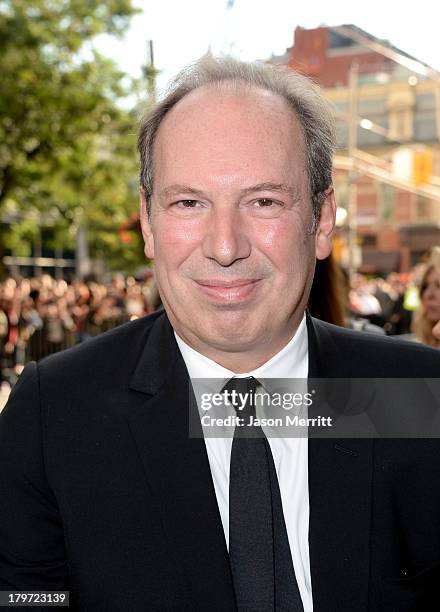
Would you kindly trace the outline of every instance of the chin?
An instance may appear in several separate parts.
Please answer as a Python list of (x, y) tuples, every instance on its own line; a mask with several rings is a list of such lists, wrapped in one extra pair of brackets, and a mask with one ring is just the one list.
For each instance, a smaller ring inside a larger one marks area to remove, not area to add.
[(264, 326), (258, 323), (255, 311), (247, 310), (238, 310), (220, 311), (216, 312), (214, 316), (210, 317), (209, 324), (205, 327), (210, 330), (214, 330), (223, 336), (235, 338), (252, 336)]
[(255, 325), (246, 325), (246, 321), (242, 320), (226, 321), (220, 321), (218, 318), (213, 324), (204, 328), (199, 337), (203, 337), (206, 344), (214, 346), (218, 349), (230, 352), (239, 352), (249, 350), (257, 345), (261, 345), (267, 336), (262, 329), (256, 328)]
[(429, 322), (433, 325), (435, 325), (438, 321), (439, 323), (440, 317), (439, 315), (436, 311), (435, 313), (431, 312), (426, 312), (426, 317)]

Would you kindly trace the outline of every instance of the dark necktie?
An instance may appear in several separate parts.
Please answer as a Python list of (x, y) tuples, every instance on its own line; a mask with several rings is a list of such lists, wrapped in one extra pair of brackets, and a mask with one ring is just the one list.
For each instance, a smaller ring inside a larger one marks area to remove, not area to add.
[[(295, 575), (282, 508), (279, 486), (270, 446), (261, 427), (244, 425), (235, 429), (231, 453), (229, 499), (229, 554), (238, 612), (303, 612), (303, 607)], [(247, 424), (251, 424), (251, 416), (255, 417), (255, 396), (258, 380), (251, 378), (232, 378), (224, 388), (230, 392), (235, 390), (243, 398), (248, 394), (244, 408), (236, 414)]]

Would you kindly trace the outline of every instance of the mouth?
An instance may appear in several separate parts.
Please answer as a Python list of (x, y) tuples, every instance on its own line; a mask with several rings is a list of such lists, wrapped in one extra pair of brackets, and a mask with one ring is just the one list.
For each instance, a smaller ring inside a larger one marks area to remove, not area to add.
[(252, 296), (259, 284), (261, 279), (237, 279), (229, 281), (218, 279), (211, 279), (209, 280), (203, 280), (195, 281), (196, 285), (200, 291), (214, 301), (221, 303), (232, 303), (241, 302)]

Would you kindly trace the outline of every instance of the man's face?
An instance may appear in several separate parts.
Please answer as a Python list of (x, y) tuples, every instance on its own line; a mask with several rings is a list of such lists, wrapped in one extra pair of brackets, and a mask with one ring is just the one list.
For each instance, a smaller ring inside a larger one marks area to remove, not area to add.
[(154, 149), (154, 177), (151, 224), (146, 221), (145, 202), (142, 197), (141, 217), (147, 256), (155, 259), (156, 276), (163, 303), (174, 329), (191, 347), (238, 372), (242, 357), (248, 355), (248, 367), (243, 363), (242, 371), (256, 367), (280, 350), (292, 337), (302, 317), (314, 271), (315, 256), (326, 257), (330, 250), (329, 236), (333, 227), (334, 205), (332, 193), (326, 199), (317, 233), (311, 234), (312, 214), (302, 132), (295, 116), (279, 96), (258, 89), (240, 93), (212, 88), (201, 88), (188, 95), (167, 114), (158, 131)]

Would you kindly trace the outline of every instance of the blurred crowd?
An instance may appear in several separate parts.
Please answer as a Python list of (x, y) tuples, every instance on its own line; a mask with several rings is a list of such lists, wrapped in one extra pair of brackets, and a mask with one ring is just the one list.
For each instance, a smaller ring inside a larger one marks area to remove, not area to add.
[(393, 272), (386, 279), (378, 277), (369, 278), (363, 275), (357, 274), (354, 279), (349, 294), (348, 308), (352, 316), (356, 319), (365, 319), (382, 329), (387, 335), (404, 335), (410, 333), (413, 315), (420, 303), (419, 291), (414, 272), (405, 276)]
[(404, 339), (417, 341), (440, 349), (440, 247), (434, 247), (427, 261), (416, 266), (408, 274), (391, 273), (385, 278), (356, 274), (350, 283), (331, 256), (325, 260), (318, 262), (309, 302), (309, 311), (315, 316), (331, 323), (373, 333), (377, 333), (400, 337)]
[(11, 387), (26, 363), (31, 360), (37, 360), (50, 354), (69, 347), (123, 323), (150, 313), (157, 309), (158, 297), (152, 273), (142, 280), (116, 275), (108, 285), (93, 281), (84, 282), (77, 280), (68, 283), (64, 280), (58, 280), (46, 275), (37, 278), (7, 279), (0, 284), (0, 366), (1, 376), (0, 385)]
[[(152, 271), (148, 271), (142, 279), (117, 275), (108, 283), (58, 280), (46, 275), (37, 278), (7, 279), (0, 284), (0, 385), (8, 388), (12, 386), (26, 363), (74, 345), (120, 324), (153, 312), (161, 305)], [(416, 340), (440, 348), (440, 248), (435, 248), (428, 262), (415, 268), (408, 275), (393, 273), (384, 278), (355, 275), (350, 288), (344, 274), (331, 257), (318, 263), (309, 304), (310, 314), (332, 323), (368, 332), (395, 335)]]

